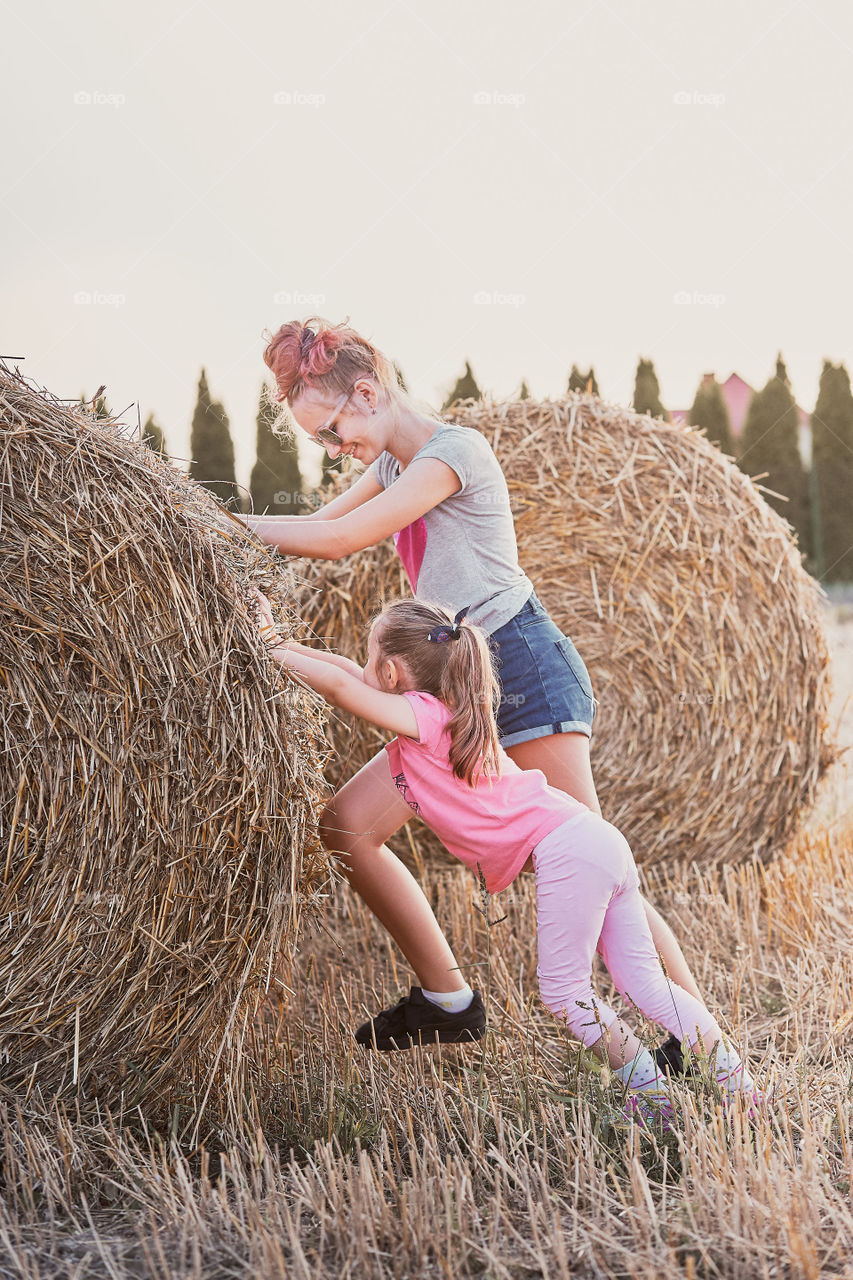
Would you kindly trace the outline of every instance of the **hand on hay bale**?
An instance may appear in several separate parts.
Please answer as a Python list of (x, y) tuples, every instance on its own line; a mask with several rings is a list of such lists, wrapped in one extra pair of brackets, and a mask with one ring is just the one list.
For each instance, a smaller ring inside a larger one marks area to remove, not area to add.
[(254, 616), (258, 623), (264, 641), (269, 645), (277, 643), (279, 638), (278, 625), (272, 611), (272, 606), (266, 596), (256, 588), (253, 588), (250, 594), (248, 605), (250, 614)]
[[(818, 587), (805, 571), (790, 528), (765, 502), (756, 486), (697, 430), (641, 416), (588, 394), (573, 393), (560, 401), (483, 402), (456, 408), (453, 420), (487, 435), (507, 478), (522, 566), (557, 624), (571, 635), (591, 674), (598, 707), (592, 738), (592, 765), (604, 815), (625, 832), (639, 861), (734, 862), (770, 855), (794, 833), (835, 753), (828, 736), (829, 669)], [(390, 541), (339, 561), (299, 561), (299, 610), (311, 628), (353, 659), (364, 660), (358, 646), (369, 616), (388, 599), (411, 590)], [(333, 750), (330, 781), (350, 775), (382, 747), (383, 735), (342, 715), (328, 724)], [(416, 856), (444, 857), (438, 844), (419, 827), (411, 831)]]
[(302, 917), (316, 906), (330, 874), (316, 839), (315, 818), (324, 794), (322, 719), (315, 700), (277, 674), (250, 613), (256, 585), (268, 592), (288, 634), (296, 624), (293, 581), (277, 559), (239, 529), (209, 495), (113, 423), (98, 422), (0, 368), (0, 454), (3, 480), (2, 577), (6, 624), (0, 637), (0, 714), (3, 736), (0, 805), (4, 854), (0, 983), (4, 1038), (1, 1087), (8, 1093), (142, 1106), (154, 1118), (176, 1102), (222, 1114), (227, 1080), (232, 1099), (270, 1066), (254, 1039), (253, 1013), (274, 981), (281, 948), (295, 948)]

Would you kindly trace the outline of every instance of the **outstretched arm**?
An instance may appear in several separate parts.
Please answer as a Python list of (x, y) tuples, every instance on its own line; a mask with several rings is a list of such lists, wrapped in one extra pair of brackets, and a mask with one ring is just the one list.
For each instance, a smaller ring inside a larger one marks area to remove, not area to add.
[[(334, 502), (310, 518), (296, 517), (291, 521), (265, 521), (262, 516), (252, 527), (258, 536), (284, 554), (334, 560), (376, 544), (415, 521), (461, 488), (461, 482), (454, 469), (438, 459), (424, 458), (411, 463), (395, 483), (356, 507), (336, 515), (329, 514)], [(355, 488), (367, 477), (362, 477)]]
[(288, 644), (291, 650), (304, 656), (316, 659), (347, 672), (352, 677), (363, 682), (364, 676), (363, 668), (353, 661), (344, 656), (329, 651), (315, 649), (297, 642), (291, 641)]
[(410, 703), (401, 695), (386, 693), (365, 683), (361, 671), (360, 678), (312, 653), (302, 646), (285, 643), (271, 647), (269, 651), (272, 657), (335, 706), (359, 716), (384, 729), (416, 739), (419, 737), (416, 718)]
[(302, 515), (277, 515), (246, 513), (233, 513), (246, 524), (249, 530), (257, 532), (261, 525), (269, 526), (274, 524), (279, 530), (286, 524), (295, 524), (309, 520), (314, 521), (337, 518), (355, 509), (372, 498), (383, 492), (383, 488), (375, 478), (372, 469), (368, 468), (349, 488), (316, 510)]

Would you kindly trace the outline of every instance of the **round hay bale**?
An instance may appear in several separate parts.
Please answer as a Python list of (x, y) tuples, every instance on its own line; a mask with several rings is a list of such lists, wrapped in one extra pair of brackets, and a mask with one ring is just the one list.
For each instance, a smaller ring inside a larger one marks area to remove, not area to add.
[[(447, 418), (486, 434), (507, 476), (522, 565), (558, 625), (572, 636), (590, 671), (598, 704), (592, 740), (593, 769), (604, 815), (624, 831), (640, 861), (733, 862), (771, 853), (793, 832), (834, 754), (827, 736), (830, 693), (828, 654), (822, 623), (819, 588), (804, 570), (789, 526), (765, 502), (756, 484), (697, 430), (636, 414), (587, 394), (573, 393), (560, 402), (463, 403)], [(383, 600), (411, 589), (389, 539), (383, 545), (336, 562), (302, 561), (299, 610), (318, 637), (362, 662), (366, 622)], [(329, 724), (335, 748), (332, 781), (347, 777), (382, 745), (382, 735), (339, 714)], [(405, 847), (416, 857), (441, 849), (422, 827), (410, 822)]]
[(208, 496), (113, 421), (100, 421), (33, 388), (6, 368), (0, 372), (0, 596), (5, 620), (0, 639), (0, 844), (3, 870), (0, 897), (0, 1080), (7, 1094), (143, 1105), (151, 1117), (177, 1097), (198, 1109), (222, 1090), (239, 1091), (252, 1050), (253, 1016), (271, 983), (282, 947), (293, 949), (304, 908), (317, 900), (330, 873), (314, 832), (325, 750), (317, 704), (270, 663), (246, 602), (254, 584), (271, 595), (293, 631), (291, 576)]

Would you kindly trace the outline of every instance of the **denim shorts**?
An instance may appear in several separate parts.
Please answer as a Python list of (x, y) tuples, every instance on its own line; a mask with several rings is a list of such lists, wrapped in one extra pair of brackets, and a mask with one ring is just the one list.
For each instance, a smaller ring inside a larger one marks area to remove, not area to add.
[(562, 732), (579, 732), (590, 736), (596, 706), (589, 674), (572, 641), (561, 632), (533, 592), (514, 618), (490, 635), (489, 639), (502, 692), (497, 718), (500, 742), (504, 748), (526, 741)]

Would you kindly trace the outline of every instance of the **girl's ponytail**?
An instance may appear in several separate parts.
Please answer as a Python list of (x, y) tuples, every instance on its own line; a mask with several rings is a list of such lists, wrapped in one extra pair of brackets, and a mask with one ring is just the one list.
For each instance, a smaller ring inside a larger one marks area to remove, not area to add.
[(380, 656), (401, 659), (411, 674), (416, 689), (432, 694), (446, 704), (453, 713), (448, 726), (451, 739), (449, 758), (454, 775), (474, 786), (482, 772), (487, 776), (500, 774), (500, 754), (496, 715), (500, 690), (486, 636), (479, 628), (461, 622), (461, 614), (454, 620), (444, 607), (417, 600), (399, 600), (388, 606), (374, 623)]
[(500, 773), (498, 734), (496, 716), (499, 689), (486, 639), (481, 631), (465, 624), (461, 626), (459, 636), (450, 646), (438, 697), (455, 711), (448, 725), (451, 738), (450, 761), (454, 774), (474, 786), (481, 772), (487, 776)]

